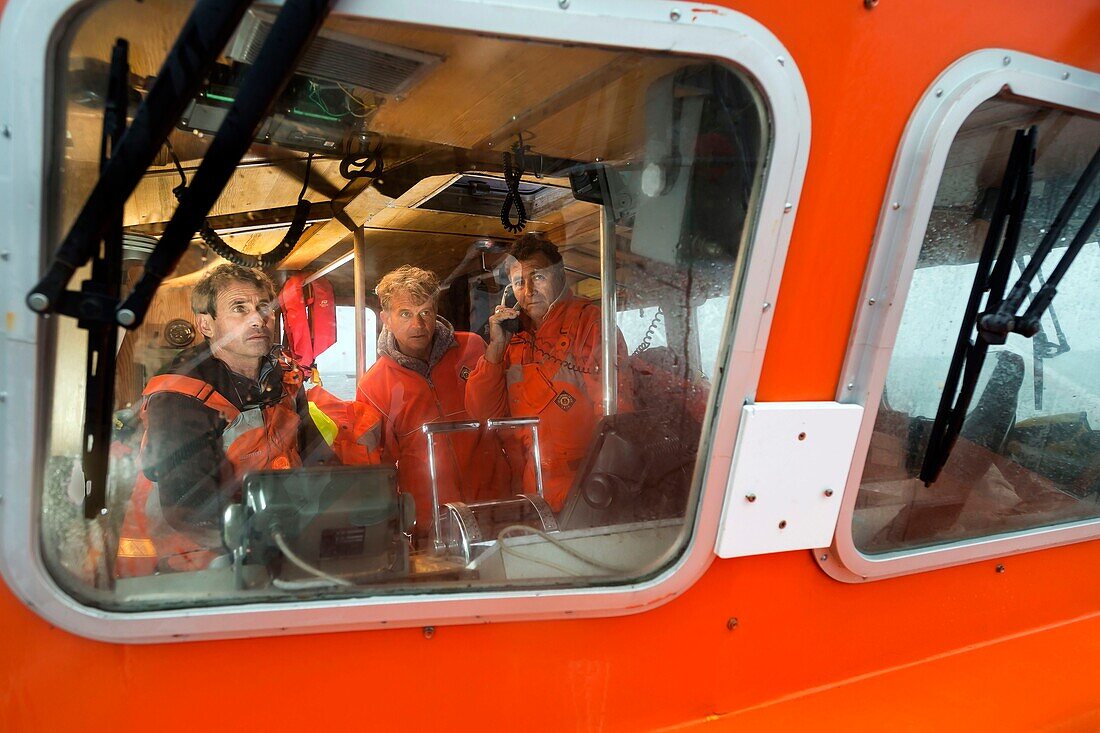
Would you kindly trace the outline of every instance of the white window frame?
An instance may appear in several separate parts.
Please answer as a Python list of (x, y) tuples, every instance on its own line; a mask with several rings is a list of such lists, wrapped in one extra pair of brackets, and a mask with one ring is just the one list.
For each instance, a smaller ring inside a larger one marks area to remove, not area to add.
[(632, 613), (655, 607), (681, 594), (704, 573), (712, 559), (742, 406), (755, 395), (782, 270), (808, 158), (811, 110), (799, 69), (776, 37), (756, 21), (728, 9), (684, 3), (642, 3), (619, 0), (510, 0), (490, 3), (467, 0), (342, 0), (333, 13), (507, 36), (641, 50), (669, 51), (710, 57), (743, 69), (756, 84), (769, 111), (771, 142), (757, 217), (753, 220), (750, 251), (729, 311), (737, 317), (726, 347), (723, 377), (715, 382), (702, 489), (688, 546), (678, 559), (656, 576), (626, 586), (389, 596), (307, 602), (119, 613), (84, 606), (59, 587), (47, 571), (39, 548), (43, 450), (48, 404), (43, 322), (28, 310), (23, 299), (40, 275), (43, 259), (56, 244), (45, 240), (50, 149), (44, 138), (52, 123), (51, 98), (55, 27), (81, 3), (75, 0), (8, 0), (0, 26), (0, 246), (9, 250), (0, 261), (0, 300), (9, 317), (0, 339), (0, 461), (4, 478), (0, 508), (0, 570), (7, 584), (28, 606), (51, 623), (85, 637), (114, 642), (154, 642), (470, 622), (603, 616)]
[(1041, 103), (1100, 115), (1100, 74), (1026, 54), (1000, 49), (986, 49), (967, 55), (948, 68), (927, 91), (913, 113), (901, 141), (881, 211), (869, 265), (837, 395), (837, 401), (863, 405), (865, 409), (832, 546), (814, 551), (819, 565), (832, 577), (849, 583), (897, 576), (1100, 537), (1100, 518), (952, 542), (948, 544), (869, 555), (858, 550), (852, 537), (853, 515), (874, 424), (906, 300), (949, 150), (963, 123), (977, 107), (1007, 88), (1016, 96)]

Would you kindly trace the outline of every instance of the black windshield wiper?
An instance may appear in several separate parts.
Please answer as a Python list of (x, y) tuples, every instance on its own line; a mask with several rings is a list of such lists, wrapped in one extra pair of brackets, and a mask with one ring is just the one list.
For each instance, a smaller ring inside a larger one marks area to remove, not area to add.
[[(1041, 331), (1041, 318), (1050, 307), (1058, 285), (1100, 221), (1100, 200), (1095, 203), (1048, 279), (1043, 282), (1040, 268), (1100, 171), (1100, 148), (1094, 154), (1009, 294), (1004, 296), (1028, 201), (1038, 131), (1033, 127), (1027, 131), (1017, 131), (978, 267), (920, 472), (920, 479), (928, 486), (937, 479), (949, 456), (962, 428), (990, 345), (1004, 344), (1009, 333), (1017, 333), (1029, 339)], [(1020, 316), (1016, 314), (1031, 293), (1030, 283), (1036, 279), (1042, 284)], [(982, 295), (988, 291), (984, 313), (978, 314)], [(1044, 337), (1046, 350), (1053, 346)]]
[[(82, 465), (85, 492), (84, 515), (86, 519), (95, 519), (106, 508), (106, 487), (108, 468), (108, 449), (113, 425), (109, 415), (113, 406), (117, 359), (118, 327), (112, 320), (88, 318), (79, 320), (78, 325), (87, 331), (85, 405), (82, 448)], [(122, 261), (123, 211), (120, 206), (110, 218), (104, 236), (102, 249), (92, 260), (90, 277), (84, 281), (79, 293), (63, 292), (62, 308), (70, 307), (78, 312), (82, 303), (117, 303), (122, 277)], [(105, 106), (100, 152), (100, 172), (104, 170), (117, 149), (126, 129), (130, 70), (128, 59), (129, 43), (119, 38), (113, 48)]]
[(964, 421), (990, 345), (984, 338), (971, 338), (979, 320), (979, 310), (984, 292), (989, 294), (986, 303), (987, 311), (1000, 306), (1015, 255), (1030, 192), (1032, 169), (1036, 145), (1037, 128), (1016, 133), (981, 254), (937, 411), (930, 433), (919, 477), (928, 486), (938, 478), (956, 441)]
[[(41, 314), (58, 313), (78, 319), (78, 326), (89, 331), (84, 431), (85, 517), (92, 518), (105, 509), (107, 449), (111, 429), (118, 325), (131, 329), (140, 326), (159, 285), (173, 270), (253, 140), (257, 128), (287, 84), (309, 44), (325, 20), (334, 0), (286, 0), (279, 12), (199, 168), (161, 238), (146, 261), (142, 278), (120, 305), (122, 213), (124, 205), (195, 95), (250, 4), (249, 0), (200, 0), (192, 11), (128, 129), (126, 125), (129, 76), (125, 40), (120, 39), (114, 51), (103, 142), (100, 177), (54, 257), (44, 277), (27, 296), (27, 306)], [(92, 261), (92, 274), (79, 291), (67, 290), (75, 271)]]
[(74, 273), (94, 257), (115, 216), (135, 189), (187, 106), (195, 96), (250, 4), (249, 0), (200, 0), (194, 7), (158, 73), (153, 85), (135, 114), (133, 121), (111, 156), (72, 226), (56, 252), (44, 277), (27, 296), (27, 304), (33, 310), (42, 314), (57, 312), (74, 317), (114, 322), (116, 302), (104, 302), (85, 299), (78, 303), (80, 313), (66, 306), (66, 289)]

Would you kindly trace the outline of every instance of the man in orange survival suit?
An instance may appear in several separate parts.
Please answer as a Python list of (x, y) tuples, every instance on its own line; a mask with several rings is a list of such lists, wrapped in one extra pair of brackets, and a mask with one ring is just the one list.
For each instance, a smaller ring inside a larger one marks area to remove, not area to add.
[[(566, 286), (563, 260), (555, 245), (538, 234), (527, 234), (517, 239), (511, 248), (508, 268), (510, 283), (517, 300), (517, 309), (499, 306), (490, 318), (490, 343), (467, 385), (467, 410), (476, 418), (538, 416), (545, 498), (556, 512), (561, 509), (601, 416), (605, 413), (602, 394), (600, 309), (597, 303), (575, 297)], [(619, 356), (619, 412), (631, 409), (631, 389), (625, 341), (616, 331)], [(523, 430), (523, 481), (526, 492), (536, 489), (531, 433)], [(523, 330), (513, 336), (505, 332), (500, 322), (520, 317)]]
[[(359, 382), (357, 400), (368, 402), (383, 415), (383, 459), (397, 461), (399, 490), (414, 495), (417, 517), (417, 535), (421, 540), (428, 535), (432, 521), (432, 492), (426, 437), (421, 428), (425, 423), (471, 420), (464, 403), (466, 380), (485, 351), (484, 341), (475, 334), (455, 331), (450, 324), (436, 314), (436, 302), (440, 286), (433, 273), (407, 264), (383, 276), (376, 289), (381, 305), (382, 330), (377, 342), (378, 359)], [(509, 489), (509, 472), (497, 435), (482, 430), (439, 434), (433, 439), (440, 503), (499, 497)]]
[(142, 468), (120, 534), (116, 574), (123, 577), (205, 568), (213, 558), (223, 553), (220, 531), (224, 508), (240, 498), (242, 476), (253, 469), (286, 469), (333, 459), (331, 453), (308, 416), (299, 368), (287, 358), (272, 353), (275, 289), (269, 278), (259, 271), (225, 263), (211, 270), (193, 290), (191, 301), (204, 342), (181, 352), (165, 370), (147, 383), (141, 413), (146, 430), (140, 455)]

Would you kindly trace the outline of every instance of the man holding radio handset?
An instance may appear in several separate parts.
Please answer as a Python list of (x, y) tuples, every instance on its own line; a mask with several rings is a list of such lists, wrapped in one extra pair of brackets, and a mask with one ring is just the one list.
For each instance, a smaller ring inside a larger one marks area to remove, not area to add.
[[(489, 345), (466, 384), (466, 408), (474, 419), (538, 416), (545, 497), (555, 511), (561, 509), (604, 409), (601, 380), (601, 317), (598, 303), (574, 296), (567, 286), (563, 260), (556, 246), (540, 234), (524, 234), (513, 243), (507, 262), (510, 289), (515, 293), (515, 306), (510, 308), (508, 294), (489, 319)], [(523, 485), (531, 493), (536, 489), (530, 432), (523, 431)], [(629, 370), (619, 370), (619, 412), (631, 409)], [(621, 334), (616, 333), (621, 364), (626, 364), (627, 350)]]

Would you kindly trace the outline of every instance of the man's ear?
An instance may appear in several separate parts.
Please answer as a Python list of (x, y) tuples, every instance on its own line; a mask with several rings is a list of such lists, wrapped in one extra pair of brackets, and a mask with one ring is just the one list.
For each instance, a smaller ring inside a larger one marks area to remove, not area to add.
[(563, 291), (567, 288), (568, 284), (564, 267), (564, 263), (556, 263), (553, 267), (553, 276), (556, 281), (555, 294), (555, 298), (561, 295)]
[(206, 338), (213, 338), (213, 317), (205, 313), (201, 313), (197, 315), (198, 329)]
[(385, 309), (380, 309), (379, 314), (383, 327), (389, 328), (389, 312)]

